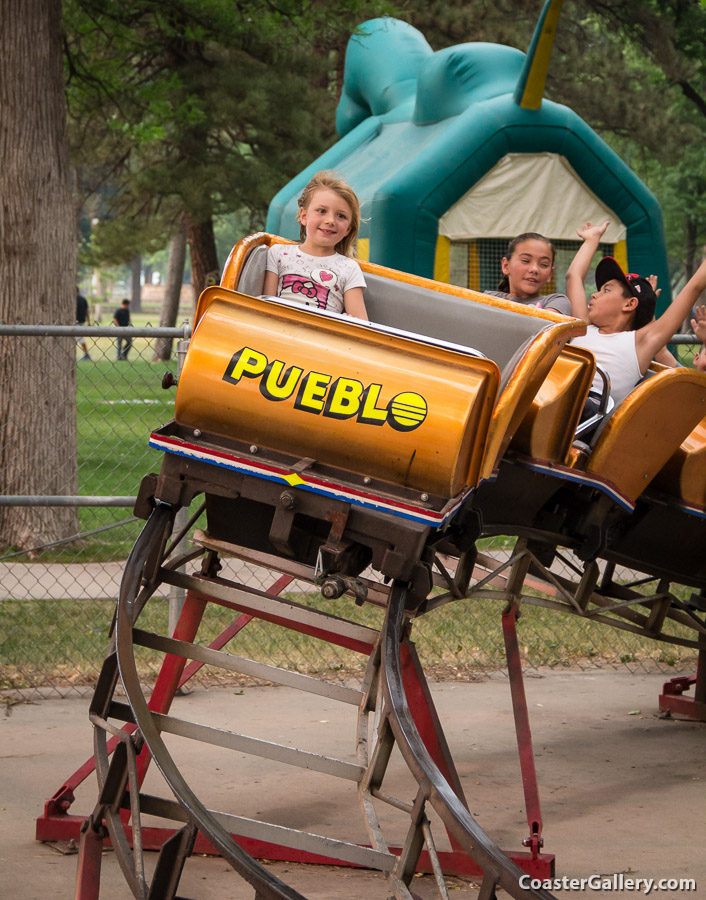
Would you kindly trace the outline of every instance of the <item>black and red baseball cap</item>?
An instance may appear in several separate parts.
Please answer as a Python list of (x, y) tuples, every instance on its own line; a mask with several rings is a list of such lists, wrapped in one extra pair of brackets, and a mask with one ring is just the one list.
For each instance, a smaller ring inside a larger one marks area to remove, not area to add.
[(625, 274), (616, 260), (612, 257), (606, 255), (597, 265), (595, 274), (596, 286), (600, 290), (607, 281), (616, 280), (625, 285), (631, 294), (638, 300), (638, 304), (633, 322), (633, 330), (637, 330), (652, 321), (655, 314), (657, 296), (648, 280), (636, 274)]

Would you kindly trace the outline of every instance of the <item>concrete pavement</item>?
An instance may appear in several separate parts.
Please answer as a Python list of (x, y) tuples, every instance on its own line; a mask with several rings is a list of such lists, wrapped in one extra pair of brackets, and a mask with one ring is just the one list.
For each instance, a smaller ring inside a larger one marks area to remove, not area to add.
[[(557, 874), (580, 878), (600, 874), (627, 873), (630, 877), (696, 878), (697, 891), (652, 893), (667, 898), (706, 896), (706, 753), (706, 724), (657, 718), (657, 698), (665, 676), (598, 671), (575, 673), (548, 671), (526, 679), (544, 823), (545, 851), (557, 855)], [(87, 699), (42, 701), (12, 706), (0, 719), (0, 897), (16, 900), (73, 897), (76, 858), (34, 841), (35, 821), (45, 802), (93, 752)], [(518, 849), (527, 833), (508, 684), (501, 676), (480, 683), (432, 683), (432, 690), (473, 815), (504, 849)], [(202, 745), (180, 747), (179, 766), (198, 797), (211, 806), (249, 816), (356, 841), (366, 840), (353, 784), (245, 756), (218, 750), (206, 758)], [(173, 713), (198, 721), (353, 761), (355, 744), (355, 708), (283, 688), (235, 686), (229, 689), (197, 690), (175, 699)], [(371, 900), (388, 897), (383, 877), (373, 872), (276, 863), (271, 868), (311, 900)], [(220, 859), (198, 857), (187, 861), (179, 896), (211, 900), (252, 900), (253, 891)], [(113, 852), (103, 854), (102, 900), (120, 900), (130, 895)], [(87, 814), (96, 802), (96, 783), (92, 775), (79, 790), (71, 813)], [(413, 789), (398, 759), (390, 781), (403, 797)], [(414, 880), (415, 891), (423, 898), (438, 897), (433, 881), (427, 876)], [(476, 897), (475, 886), (453, 880), (451, 897)], [(628, 899), (633, 893), (604, 891), (593, 895)], [(391, 834), (401, 841), (406, 827), (390, 822)], [(576, 892), (556, 890), (558, 898), (577, 897)]]

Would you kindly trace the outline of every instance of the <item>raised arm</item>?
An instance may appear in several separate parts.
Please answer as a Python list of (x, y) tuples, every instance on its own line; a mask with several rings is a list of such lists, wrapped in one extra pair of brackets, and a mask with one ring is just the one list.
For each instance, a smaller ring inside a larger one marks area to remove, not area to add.
[(567, 294), (571, 303), (572, 315), (588, 322), (588, 306), (585, 293), (585, 282), (591, 261), (610, 222), (606, 220), (602, 225), (592, 226), (590, 222), (577, 228), (577, 233), (583, 242), (567, 270), (566, 279)]
[[(664, 346), (655, 353), (654, 357), (654, 361), (662, 365), (670, 367), (679, 367), (681, 364), (677, 358)], [(658, 277), (655, 275), (650, 275), (647, 279), (655, 293), (657, 299), (661, 293), (661, 288), (658, 288)]]
[(706, 287), (706, 260), (704, 260), (689, 281), (661, 316), (638, 330), (636, 334), (636, 346), (640, 363), (645, 358), (649, 361), (656, 352), (669, 341), (689, 315), (693, 307)]

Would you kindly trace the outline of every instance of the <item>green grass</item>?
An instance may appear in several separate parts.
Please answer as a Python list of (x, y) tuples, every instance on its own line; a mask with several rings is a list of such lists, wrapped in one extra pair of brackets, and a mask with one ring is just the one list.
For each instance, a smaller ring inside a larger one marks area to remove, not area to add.
[[(149, 448), (148, 442), (151, 431), (173, 418), (175, 391), (162, 389), (161, 380), (166, 371), (176, 372), (176, 360), (166, 363), (151, 363), (152, 343), (143, 337), (135, 339), (128, 361), (115, 362), (113, 342), (108, 337), (88, 342), (92, 362), (77, 362), (77, 432), (79, 493), (84, 496), (136, 496), (143, 476), (160, 469), (163, 453)], [(103, 532), (72, 543), (44, 550), (39, 557), (42, 561), (72, 562), (97, 561), (125, 558), (144, 523), (137, 522)], [(80, 507), (79, 512), (80, 530), (82, 534), (111, 526), (133, 516), (131, 507)]]
[[(132, 351), (134, 358), (124, 362), (113, 362), (104, 357), (93, 363), (80, 363), (77, 370), (77, 405), (79, 490), (82, 495), (136, 496), (142, 477), (161, 466), (162, 454), (148, 447), (150, 431), (172, 419), (175, 392), (162, 390), (161, 379), (166, 370), (176, 371), (176, 363), (154, 364), (150, 362), (151, 348), (136, 341)], [(80, 556), (96, 560), (121, 558), (126, 555), (142, 523), (102, 533), (83, 542)], [(125, 519), (133, 515), (130, 508), (106, 508), (84, 507), (79, 512), (80, 527), (82, 534)], [(75, 546), (71, 545), (62, 551), (52, 551), (52, 559), (64, 561), (75, 552)]]
[[(160, 388), (165, 370), (175, 371), (177, 363), (153, 364), (151, 342), (135, 338), (128, 362), (115, 362), (113, 340), (103, 337), (89, 344), (93, 363), (77, 362), (77, 404), (79, 487), (81, 495), (136, 495), (143, 475), (160, 469), (162, 454), (146, 445), (151, 431), (172, 418), (175, 393)], [(103, 659), (114, 602), (95, 600), (6, 600), (0, 604), (0, 687), (68, 682), (93, 684)], [(518, 630), (524, 656), (535, 665), (599, 664), (649, 660), (665, 665), (680, 665), (694, 657), (692, 652), (544, 609), (526, 607)], [(474, 599), (450, 605), (415, 623), (414, 634), (426, 667), (446, 677), (493, 669), (505, 664), (498, 602)], [(235, 641), (233, 652), (307, 672), (358, 672), (365, 661), (358, 655), (262, 622), (252, 622)], [(42, 553), (40, 560), (77, 563), (125, 559), (144, 523), (136, 521)], [(130, 508), (80, 508), (81, 533), (103, 528), (132, 517)], [(379, 624), (380, 611), (368, 606), (358, 608), (345, 598), (325, 606), (329, 611), (373, 625)], [(161, 631), (167, 626), (168, 602), (152, 600), (143, 614), (140, 627)], [(203, 626), (202, 641), (207, 642), (231, 620), (231, 612), (214, 606)], [(145, 678), (155, 676), (159, 662), (158, 654), (140, 651), (140, 669)], [(680, 345), (677, 352), (684, 364), (691, 365), (694, 348)], [(484, 549), (506, 546), (512, 539), (494, 538)], [(134, 319), (138, 325), (157, 318), (148, 314)], [(322, 606), (321, 597), (312, 602)]]
[[(128, 362), (116, 362), (111, 357), (113, 343), (106, 338), (91, 343), (89, 350), (94, 361), (77, 363), (77, 437), (79, 494), (83, 496), (136, 496), (142, 479), (147, 473), (160, 471), (163, 454), (148, 447), (149, 433), (173, 418), (175, 390), (164, 390), (160, 384), (166, 370), (176, 372), (176, 361), (155, 364), (151, 362), (152, 350), (146, 339), (137, 339)], [(144, 522), (137, 522), (105, 531), (58, 547), (51, 547), (32, 557), (43, 562), (71, 562), (100, 561), (125, 558)], [(84, 534), (114, 525), (134, 516), (131, 507), (79, 507), (79, 533)], [(16, 560), (24, 558), (8, 548), (1, 556), (9, 554)]]
[[(94, 684), (108, 645), (108, 632), (114, 609), (112, 601), (4, 601), (0, 606), (0, 634), (4, 635), (0, 668), (0, 690), (55, 683)], [(636, 662), (641, 668), (678, 666), (685, 671), (695, 665), (695, 652), (538, 607), (525, 606), (517, 629), (524, 665), (585, 668)], [(501, 621), (502, 603), (485, 598), (452, 603), (414, 622), (412, 635), (427, 673), (438, 678), (469, 678), (506, 666)], [(229, 652), (287, 668), (332, 679), (362, 674), (367, 657), (268, 623), (253, 619), (228, 646)], [(325, 602), (319, 595), (287, 594), (288, 598), (379, 629), (383, 611), (368, 605), (358, 607), (348, 598)], [(197, 638), (200, 644), (208, 644), (237, 614), (215, 604), (209, 604)], [(168, 620), (168, 600), (152, 598), (137, 621), (141, 629), (165, 633)], [(137, 647), (138, 672), (145, 681), (153, 681), (159, 669), (161, 654)], [(197, 681), (232, 680), (232, 675), (206, 667), (197, 677)]]
[[(160, 463), (162, 454), (149, 448), (147, 444), (150, 432), (173, 417), (174, 391), (161, 389), (161, 378), (168, 366), (138, 360), (119, 363), (99, 362), (79, 368), (77, 375), (77, 406), (80, 489), (82, 494), (134, 494), (142, 476)], [(174, 371), (176, 365), (170, 364), (169, 368)]]

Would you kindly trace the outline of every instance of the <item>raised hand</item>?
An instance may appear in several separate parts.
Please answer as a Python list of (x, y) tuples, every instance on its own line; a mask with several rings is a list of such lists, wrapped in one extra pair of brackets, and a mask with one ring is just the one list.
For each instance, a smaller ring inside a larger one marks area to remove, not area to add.
[(654, 275), (650, 275), (647, 279), (654, 292), (656, 297), (658, 298), (661, 292), (661, 288), (657, 288), (658, 276)]
[(600, 225), (592, 225), (588, 222), (584, 225), (579, 226), (576, 231), (578, 236), (584, 241), (591, 240), (595, 240), (597, 244), (605, 232), (610, 222), (607, 220)]

